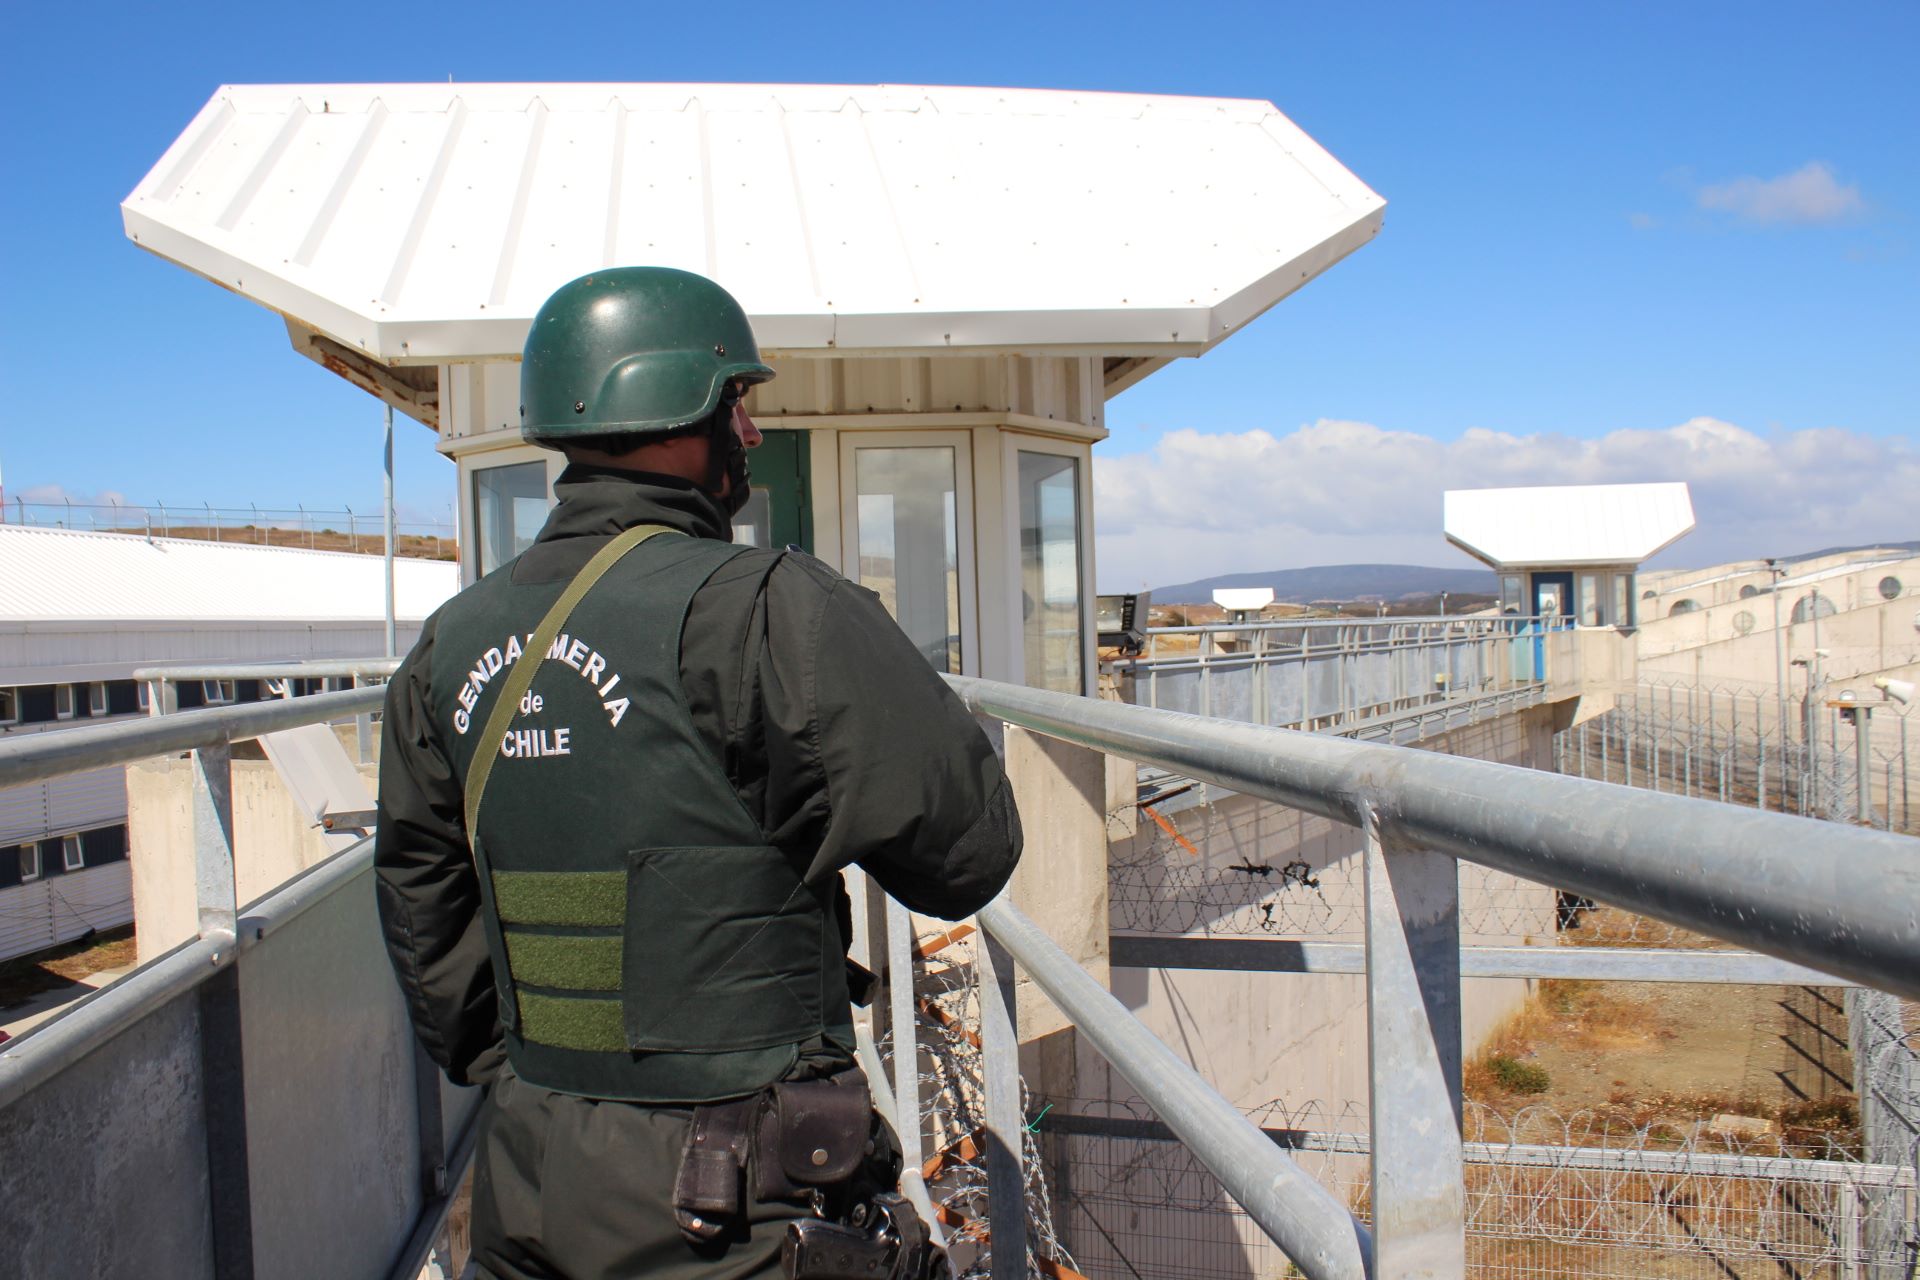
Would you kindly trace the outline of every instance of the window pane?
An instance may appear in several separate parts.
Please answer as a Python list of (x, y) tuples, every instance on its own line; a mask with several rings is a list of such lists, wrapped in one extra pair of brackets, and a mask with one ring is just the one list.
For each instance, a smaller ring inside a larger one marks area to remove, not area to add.
[(955, 458), (952, 447), (857, 448), (855, 455), (859, 582), (876, 592), (908, 636), (937, 670), (958, 673), (961, 669), (957, 546)]
[(17, 692), (13, 687), (0, 688), (0, 724), (9, 724), (15, 722), (18, 718), (19, 713)]
[(770, 503), (768, 489), (753, 486), (746, 504), (732, 519), (733, 543), (771, 549)]
[(474, 504), (479, 575), (483, 576), (529, 548), (546, 519), (548, 510), (545, 463), (535, 462), (485, 469), (474, 472)]
[(97, 682), (88, 685), (90, 714), (97, 716), (103, 716), (108, 714), (108, 686), (103, 682)]
[(80, 836), (70, 835), (62, 838), (63, 864), (65, 870), (76, 871), (84, 868), (84, 858)]
[(1026, 684), (1075, 695), (1083, 692), (1077, 458), (1021, 451), (1018, 455), (1020, 520), (1022, 616)]
[(1631, 576), (1626, 574), (1615, 574), (1613, 578), (1613, 612), (1611, 620), (1612, 625), (1620, 627), (1630, 626)]
[(1502, 612), (1508, 614), (1519, 614), (1524, 612), (1522, 602), (1522, 583), (1520, 575), (1502, 575), (1501, 581), (1502, 595)]
[(1583, 573), (1578, 576), (1579, 610), (1579, 622), (1580, 626), (1595, 627), (1600, 626), (1600, 600), (1598, 575), (1590, 573)]
[(40, 851), (37, 843), (19, 847), (20, 874), (23, 882), (37, 879), (40, 874)]

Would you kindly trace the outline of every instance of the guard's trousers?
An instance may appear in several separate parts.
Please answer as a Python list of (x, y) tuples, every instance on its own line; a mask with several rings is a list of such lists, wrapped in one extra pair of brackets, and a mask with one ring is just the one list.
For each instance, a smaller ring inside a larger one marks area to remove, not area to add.
[(472, 1232), (473, 1255), (480, 1276), (493, 1280), (726, 1280), (778, 1276), (786, 1222), (808, 1212), (801, 1202), (746, 1203), (743, 1219), (712, 1245), (693, 1246), (677, 1230), (672, 1203), (677, 1164), (691, 1123), (691, 1110), (595, 1100), (554, 1092), (523, 1082), (505, 1065), (496, 1078), (484, 1107), (475, 1160)]

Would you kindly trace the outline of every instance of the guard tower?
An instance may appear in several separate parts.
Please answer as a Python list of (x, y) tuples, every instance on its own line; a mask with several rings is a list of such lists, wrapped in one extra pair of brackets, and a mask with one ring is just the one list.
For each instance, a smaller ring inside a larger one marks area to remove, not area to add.
[(1538, 616), (1548, 623), (1584, 627), (1632, 627), (1636, 621), (1634, 577), (1640, 564), (1693, 529), (1694, 517), (1687, 485), (1674, 483), (1452, 490), (1444, 494), (1444, 526), (1447, 540), (1500, 574), (1502, 613)]
[(457, 463), (464, 578), (470, 582), (525, 547), (542, 524), (561, 459), (519, 441), (517, 359), (533, 313), (558, 284), (607, 265), (664, 264), (718, 279), (745, 305), (777, 380), (755, 389), (747, 406), (768, 437), (752, 459), (756, 491), (736, 535), (766, 545), (797, 543), (878, 592), (937, 668), (1077, 693), (1090, 691), (1095, 649), (1091, 447), (1105, 436), (1104, 401), (1179, 357), (1200, 355), (1375, 235), (1385, 203), (1267, 102), (974, 88), (529, 84), (222, 87), (123, 204), (126, 233), (140, 245), (281, 314), (294, 349), (439, 433), (438, 448)]

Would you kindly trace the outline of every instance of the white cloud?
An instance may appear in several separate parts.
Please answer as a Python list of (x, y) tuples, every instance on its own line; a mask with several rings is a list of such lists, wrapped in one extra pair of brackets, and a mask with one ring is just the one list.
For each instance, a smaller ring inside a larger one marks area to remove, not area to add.
[(1644, 212), (1634, 212), (1627, 215), (1628, 224), (1634, 229), (1643, 231), (1654, 229), (1659, 225), (1658, 219)]
[(1763, 223), (1819, 224), (1840, 221), (1861, 213), (1865, 206), (1857, 185), (1840, 185), (1828, 165), (1815, 160), (1792, 172), (1771, 179), (1743, 176), (1724, 183), (1701, 186), (1695, 195), (1700, 208), (1730, 213), (1745, 221)]
[(1442, 491), (1452, 488), (1686, 480), (1691, 487), (1698, 525), (1661, 562), (1695, 564), (1812, 550), (1834, 544), (1920, 537), (1913, 494), (1920, 491), (1920, 451), (1904, 439), (1881, 439), (1834, 428), (1762, 436), (1718, 419), (1701, 417), (1664, 429), (1625, 429), (1592, 440), (1546, 434), (1518, 436), (1475, 428), (1448, 442), (1357, 422), (1323, 420), (1280, 436), (1261, 429), (1239, 433), (1169, 432), (1147, 453), (1095, 459), (1098, 570), (1103, 588), (1132, 589), (1225, 573), (1332, 563), (1394, 562), (1470, 567), (1474, 562), (1444, 540), (1441, 524)]

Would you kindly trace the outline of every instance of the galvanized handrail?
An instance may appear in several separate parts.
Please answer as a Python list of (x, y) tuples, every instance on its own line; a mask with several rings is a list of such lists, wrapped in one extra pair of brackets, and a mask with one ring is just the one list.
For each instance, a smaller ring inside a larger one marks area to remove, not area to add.
[[(200, 935), (67, 1007), (27, 1034), (0, 1046), (0, 1112), (15, 1106), (182, 996), (196, 993), (208, 1141), (206, 1182), (217, 1271), (250, 1268), (252, 1203), (248, 1177), (246, 1074), (240, 1067), (240, 999), (235, 974), (245, 970), (244, 954), (372, 872), (372, 840), (363, 840), (285, 883), (246, 909), (236, 902), (232, 842), (230, 744), (276, 731), (372, 712), (385, 691), (368, 688), (239, 706), (223, 707), (0, 741), (0, 788), (165, 754), (191, 753), (195, 892)], [(477, 1133), (477, 1108), (469, 1105), (450, 1145), (443, 1139), (443, 1100), (438, 1072), (413, 1045), (421, 1159), (433, 1165), (407, 1239), (389, 1262), (389, 1280), (412, 1280), (438, 1247)]]
[(1279, 1149), (1249, 1119), (1208, 1084), (1004, 896), (977, 913), (980, 923), (1129, 1083), (1291, 1260), (1316, 1280), (1359, 1280), (1372, 1274), (1372, 1235), (1334, 1196)]
[(320, 659), (247, 663), (210, 663), (160, 666), (137, 668), (130, 674), (132, 679), (139, 682), (206, 680), (349, 677), (384, 678), (391, 676), (402, 659), (381, 657), (364, 659)]
[(1435, 753), (1201, 717), (951, 676), (946, 679), (974, 711), (1059, 738), (1346, 823), (1364, 826), (1370, 813), (1392, 838), (1588, 896), (1891, 992), (1920, 999), (1920, 845), (1910, 838)]
[(0, 740), (0, 788), (22, 785), (81, 770), (123, 764), (154, 756), (216, 747), (278, 731), (378, 711), (385, 689), (365, 688), (242, 705), (197, 709), (163, 717), (123, 721)]
[[(1913, 840), (1504, 766), (951, 677), (951, 684), (978, 714), (1355, 825), (1366, 834), (1370, 1031), (1375, 1045), (1413, 1046), (1400, 1077), (1375, 1077), (1374, 1136), (1376, 1214), (1414, 1212), (1371, 1239), (1338, 1201), (1307, 1177), (1016, 909), (999, 901), (980, 913), (989, 941), (978, 953), (990, 1120), (988, 1160), (994, 1205), (1018, 1214), (1019, 1092), (1005, 1080), (1013, 1059), (1011, 969), (991, 956), (996, 946), (1059, 1006), (1314, 1280), (1372, 1275), (1376, 1251), (1392, 1246), (1394, 1275), (1427, 1239), (1458, 1238), (1460, 1147), (1457, 1120), (1447, 1134), (1445, 1096), (1432, 1086), (1446, 1068), (1441, 1028), (1426, 1028), (1419, 995), (1435, 973), (1432, 941), (1397, 929), (1444, 899), (1444, 879), (1421, 880), (1420, 859), (1453, 855), (1573, 890), (1890, 990), (1920, 994), (1920, 863)], [(202, 884), (202, 936), (0, 1051), (0, 1108), (10, 1104), (165, 998), (207, 983), (271, 930), (365, 873), (370, 856), (364, 844), (276, 891), (245, 916), (234, 910), (229, 859), (224, 904)], [(0, 743), (0, 787), (169, 752), (197, 753), (196, 813), (211, 805), (231, 740), (374, 710), (382, 691), (365, 689), (85, 728)], [(1002, 1274), (1022, 1274), (1012, 1240)], [(222, 839), (216, 822), (199, 824), (217, 850)], [(902, 1069), (915, 1070), (909, 1037)], [(1423, 1127), (1409, 1142), (1408, 1118)]]
[(1226, 630), (1243, 631), (1300, 628), (1377, 627), (1406, 625), (1483, 623), (1497, 621), (1510, 624), (1552, 622), (1558, 620), (1548, 615), (1528, 615), (1476, 612), (1470, 613), (1419, 615), (1287, 617), (1250, 619), (1242, 623), (1227, 619), (1204, 623), (1152, 625), (1140, 629), (1146, 634), (1176, 634)]

